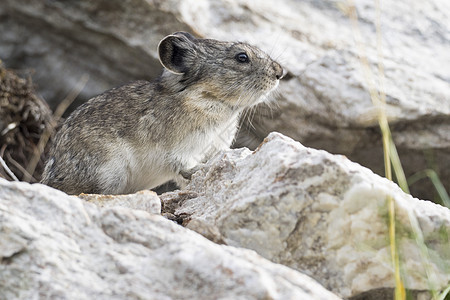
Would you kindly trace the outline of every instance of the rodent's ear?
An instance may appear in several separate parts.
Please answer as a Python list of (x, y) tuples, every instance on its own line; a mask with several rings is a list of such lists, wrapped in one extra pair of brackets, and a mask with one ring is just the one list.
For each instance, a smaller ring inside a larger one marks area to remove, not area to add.
[(161, 40), (158, 46), (158, 52), (160, 61), (163, 66), (168, 70), (173, 73), (178, 74), (184, 74), (192, 65), (195, 61), (196, 55), (195, 46), (196, 40), (193, 36), (186, 32), (177, 32), (170, 35)]
[(183, 36), (190, 40), (191, 41), (195, 43), (197, 40), (193, 35), (187, 32), (179, 31), (180, 32), (176, 32), (171, 34), (172, 36), (176, 36), (180, 37)]

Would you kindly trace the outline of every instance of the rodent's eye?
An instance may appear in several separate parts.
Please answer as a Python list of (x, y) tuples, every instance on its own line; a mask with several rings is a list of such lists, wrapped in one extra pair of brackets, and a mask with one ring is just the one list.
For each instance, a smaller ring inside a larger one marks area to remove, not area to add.
[(249, 62), (249, 58), (247, 54), (244, 52), (240, 52), (242, 53), (238, 53), (235, 57), (236, 60), (241, 63), (247, 63)]

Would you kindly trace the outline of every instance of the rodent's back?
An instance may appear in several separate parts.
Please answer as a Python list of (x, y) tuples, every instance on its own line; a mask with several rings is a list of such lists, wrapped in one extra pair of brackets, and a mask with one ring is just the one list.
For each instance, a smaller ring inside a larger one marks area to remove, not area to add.
[[(70, 194), (83, 193), (106, 193), (105, 186), (112, 187), (117, 187), (118, 193), (123, 183), (120, 179), (113, 183), (102, 182), (102, 171), (98, 167), (115, 160), (119, 163), (129, 158), (126, 154), (120, 155), (124, 148), (147, 148), (150, 152), (152, 147), (147, 147), (148, 144), (157, 144), (163, 149), (171, 147), (171, 142), (179, 130), (174, 129), (180, 125), (176, 122), (184, 113), (179, 102), (174, 99), (167, 101), (166, 97), (158, 97), (154, 92), (156, 86), (155, 82), (138, 81), (108, 91), (90, 100), (79, 107), (69, 116), (55, 136), (48, 161), (41, 182), (64, 191)], [(75, 174), (68, 174), (68, 170)], [(109, 193), (117, 193), (110, 190)]]
[[(151, 95), (152, 84), (145, 81), (140, 81), (113, 89), (91, 99), (76, 109), (65, 121), (55, 136), (50, 152), (49, 159), (46, 165), (41, 182), (71, 194), (82, 192), (87, 193), (97, 193), (102, 183), (97, 181), (98, 175), (96, 166), (101, 165), (112, 158), (114, 150), (108, 145), (122, 139), (132, 140), (134, 136), (134, 129), (138, 123), (138, 114), (146, 113), (137, 111), (136, 102), (144, 101), (139, 95)], [(124, 114), (116, 113), (120, 111)]]

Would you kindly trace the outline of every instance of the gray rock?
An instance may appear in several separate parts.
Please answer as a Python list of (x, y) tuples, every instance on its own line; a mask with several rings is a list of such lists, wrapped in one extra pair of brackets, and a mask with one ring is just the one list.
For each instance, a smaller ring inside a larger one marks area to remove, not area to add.
[[(382, 145), (375, 111), (370, 99), (368, 89), (372, 83), (377, 91), (386, 93), (386, 110), (407, 176), (430, 167), (437, 169), (446, 188), (450, 189), (450, 70), (450, 45), (449, 4), (444, 0), (423, 1), (412, 4), (407, 1), (383, 1), (380, 21), (382, 34), (381, 53), (377, 50), (376, 27), (377, 13), (374, 1), (356, 1), (360, 35), (355, 32), (344, 1), (328, 0), (303, 1), (287, 0), (277, 1), (276, 8), (271, 0), (207, 1), (190, 0), (148, 1), (141, 0), (123, 1), (115, 0), (63, 2), (58, 1), (5, 0), (0, 3), (0, 56), (8, 67), (35, 69), (34, 78), (45, 98), (55, 106), (75, 85), (83, 74), (90, 74), (90, 80), (79, 99), (86, 99), (107, 89), (135, 79), (154, 78), (161, 70), (156, 54), (156, 46), (161, 37), (175, 31), (186, 30), (203, 37), (251, 42), (279, 59), (289, 73), (279, 89), (280, 96), (272, 112), (263, 105), (256, 114), (248, 113), (253, 125), (243, 126), (237, 145), (255, 148), (269, 132), (278, 131), (312, 147), (343, 154), (382, 175), (383, 171)], [(412, 187), (413, 194), (422, 198), (433, 199), (433, 188), (423, 179)], [(372, 75), (367, 77), (362, 70), (363, 64), (359, 58), (358, 45), (362, 45)], [(380, 53), (383, 58), (384, 80), (379, 81), (377, 62)]]
[[(310, 275), (326, 287), (344, 298), (361, 295), (366, 295), (360, 299), (372, 299), (369, 295), (383, 291), (389, 294), (394, 284), (389, 244), (387, 199), (391, 196), (395, 204), (397, 240), (405, 286), (418, 293), (431, 287), (437, 290), (444, 289), (450, 282), (450, 259), (449, 255), (450, 209), (426, 201), (418, 200), (404, 193), (397, 185), (342, 156), (332, 155), (324, 151), (308, 148), (278, 133), (271, 133), (254, 153), (245, 149), (231, 150), (211, 161), (209, 166), (194, 174), (192, 181), (184, 191), (167, 193), (161, 196), (165, 207), (171, 207), (176, 215), (183, 219), (186, 226), (203, 234), (213, 240), (219, 240), (229, 245), (252, 249), (273, 262), (280, 263)], [(423, 252), (414, 237), (416, 231), (425, 241)]]
[(38, 85), (38, 89), (46, 100), (54, 107), (73, 89), (84, 74), (89, 75), (90, 79), (79, 97), (85, 100), (110, 88), (138, 79), (150, 79), (156, 77), (162, 70), (156, 51), (159, 41), (167, 32), (171, 33), (175, 30), (190, 30), (185, 24), (178, 22), (171, 12), (162, 10), (158, 5), (139, 0), (125, 1), (83, 1), (67, 2), (53, 1), (5, 0), (0, 5), (0, 57), (9, 68), (34, 69), (33, 81)]
[(340, 299), (308, 277), (287, 267), (269, 262), (252, 251), (214, 244), (196, 233), (182, 227), (158, 215), (119, 207), (101, 209), (80, 199), (39, 184), (13, 183), (0, 179), (0, 294), (2, 299)]

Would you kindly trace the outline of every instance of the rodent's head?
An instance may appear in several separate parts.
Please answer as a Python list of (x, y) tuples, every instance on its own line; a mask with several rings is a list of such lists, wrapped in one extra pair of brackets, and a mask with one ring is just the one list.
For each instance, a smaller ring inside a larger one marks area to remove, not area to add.
[(243, 43), (222, 42), (210, 39), (197, 39), (187, 32), (178, 32), (164, 38), (157, 47), (161, 63), (171, 74), (175, 74), (176, 85), (179, 90), (187, 90), (191, 88), (201, 92), (204, 97), (216, 99), (234, 107), (247, 107), (263, 101), (269, 93), (275, 89), (283, 75), (283, 68), (265, 53), (256, 47)]

